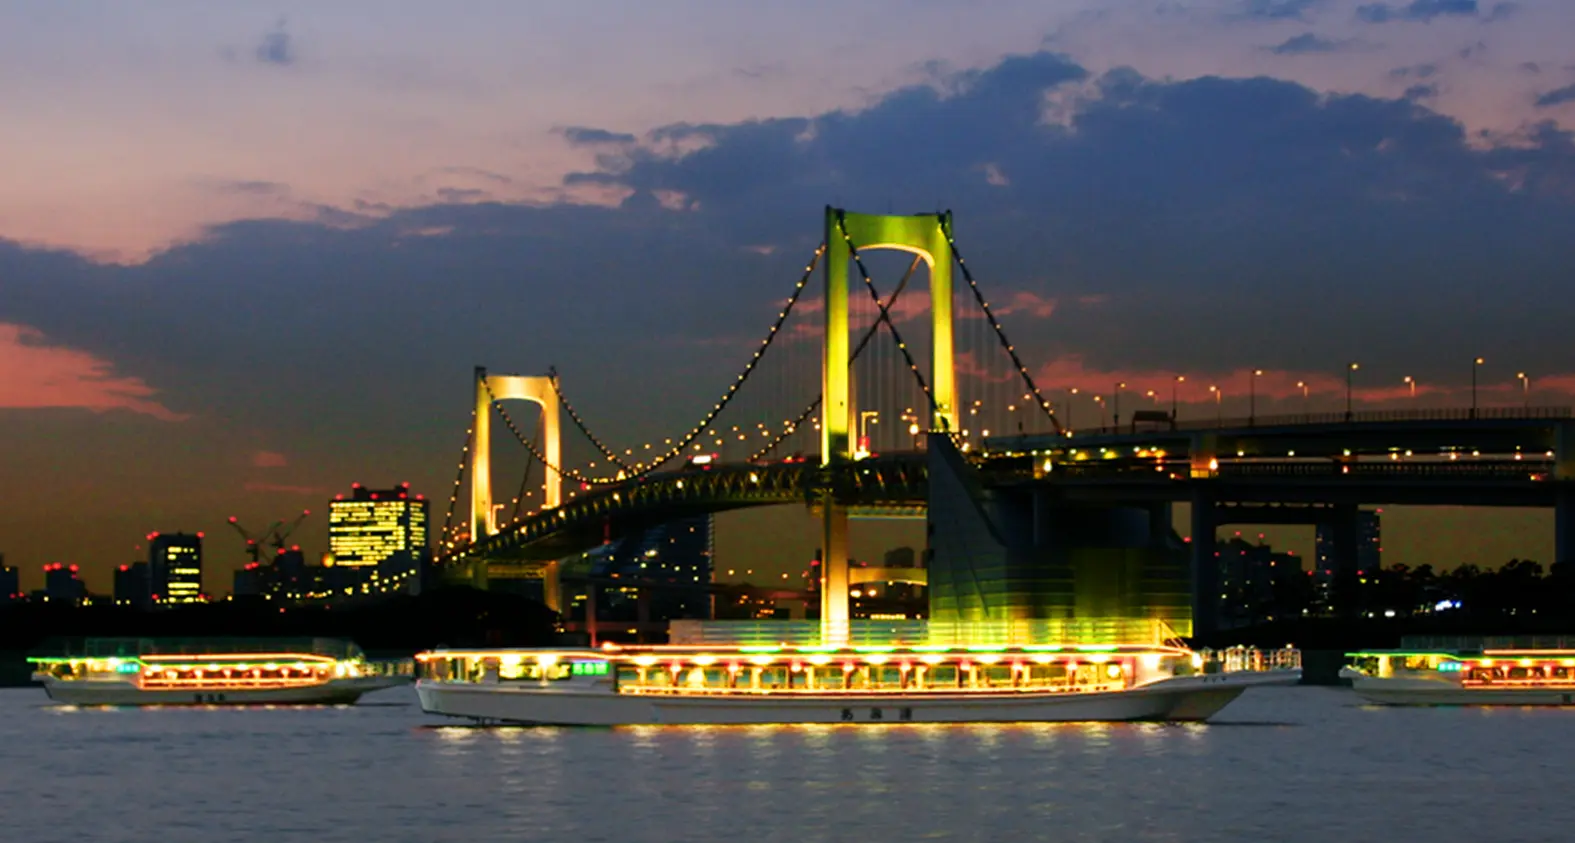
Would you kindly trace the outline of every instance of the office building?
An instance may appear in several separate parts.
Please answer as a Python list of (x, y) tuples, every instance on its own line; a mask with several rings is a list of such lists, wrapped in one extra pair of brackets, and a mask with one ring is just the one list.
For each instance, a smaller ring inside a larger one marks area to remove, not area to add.
[(18, 568), (4, 565), (4, 556), (0, 553), (0, 602), (14, 601), (23, 599), (24, 595), (20, 583), (20, 573)]
[(152, 595), (149, 576), (149, 567), (146, 561), (120, 565), (114, 573), (113, 584), (113, 601), (115, 606), (127, 606), (141, 609), (149, 606)]
[[(710, 588), (712, 582), (713, 528), (711, 515), (702, 515), (666, 523), (610, 543), (584, 554), (580, 561), (588, 567), (596, 596), (594, 614), (599, 622), (611, 621), (658, 624), (681, 619), (711, 619), (713, 610)], [(587, 592), (569, 595), (569, 615), (576, 620), (585, 618)]]
[(202, 589), (202, 533), (191, 534), (179, 533), (153, 533), (148, 535), (149, 547), (148, 575), (152, 603), (159, 605), (176, 605), (202, 602), (206, 599)]
[(329, 537), (332, 567), (339, 570), (338, 577), (356, 581), (342, 587), (360, 593), (414, 592), (418, 590), (421, 572), (428, 565), (428, 503), (423, 495), (411, 494), (408, 482), (392, 489), (373, 490), (354, 483), (350, 496), (338, 495), (330, 502)]
[(57, 563), (44, 564), (43, 569), (45, 577), (44, 595), (49, 602), (56, 603), (78, 604), (87, 597), (86, 585), (79, 579), (79, 566), (74, 564)]

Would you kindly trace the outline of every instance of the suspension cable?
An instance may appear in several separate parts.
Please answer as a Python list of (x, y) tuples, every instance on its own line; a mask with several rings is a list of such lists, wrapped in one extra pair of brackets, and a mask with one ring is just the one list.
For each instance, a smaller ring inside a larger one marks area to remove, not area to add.
[(765, 353), (779, 335), (781, 328), (802, 296), (808, 282), (826, 250), (826, 243), (821, 243), (816, 249), (790, 297), (747, 365), (697, 425), (676, 441), (669, 450), (657, 456), (649, 463), (637, 463), (636, 469), (622, 477), (608, 478), (590, 478), (575, 472), (563, 472), (561, 476), (570, 477), (580, 482), (595, 485), (609, 485), (645, 476), (652, 473), (662, 465), (683, 453), (684, 449), (704, 432), (721, 412), (726, 408), (755, 370)]
[[(522, 476), (520, 487), (514, 500), (514, 505), (511, 514), (511, 521), (518, 521), (524, 500), (526, 496), (532, 469), (535, 463), (534, 457), (530, 455), (527, 459)], [(539, 448), (543, 427), (539, 426), (537, 430), (536, 443)]]
[[(748, 461), (753, 462), (766, 456), (793, 434), (797, 432), (799, 427), (822, 405), (823, 395), (818, 395), (800, 415), (764, 446), (750, 455)], [(857, 360), (877, 334), (882, 324), (878, 318), (866, 330), (850, 357), (849, 366)], [(922, 259), (916, 257), (894, 290), (888, 302), (887, 307), (893, 306), (908, 284)]]
[(546, 468), (557, 473), (561, 479), (568, 479), (588, 485), (610, 485), (622, 482), (629, 477), (595, 478), (586, 476), (572, 469), (566, 469), (549, 461), (533, 443), (526, 437), (498, 399), (492, 393), (489, 386), (482, 382), (487, 391), (492, 407), (499, 413), (508, 429), (528, 452)]
[(940, 224), (941, 230), (976, 300), (994, 331), (1002, 347), (1010, 357), (1024, 383), (1037, 400), (1041, 409), (1052, 423), (1057, 434), (1065, 435), (1065, 431), (1057, 416), (1051, 403), (1043, 394), (1030, 375), (1029, 370), (1016, 353), (1015, 348), (1006, 335), (1002, 326), (991, 310), (978, 285), (967, 266), (951, 232), (946, 225)]
[(547, 373), (549, 380), (561, 406), (567, 413), (576, 427), (592, 444), (600, 453), (620, 468), (626, 470), (633, 470), (615, 451), (604, 444), (598, 437), (594, 435), (563, 393), (555, 366), (549, 366)]
[(468, 462), (467, 456), (473, 443), (476, 415), (476, 411), (472, 409), (470, 422), (467, 428), (465, 440), (461, 450), (461, 455), (458, 468), (444, 522), (443, 531), (440, 535), (452, 545), (451, 539), (452, 521), (455, 511), (458, 497)]

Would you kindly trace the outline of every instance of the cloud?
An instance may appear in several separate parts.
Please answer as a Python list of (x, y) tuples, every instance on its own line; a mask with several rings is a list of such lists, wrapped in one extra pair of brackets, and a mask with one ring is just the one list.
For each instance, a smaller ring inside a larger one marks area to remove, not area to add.
[(1402, 95), (1404, 99), (1416, 101), (1433, 98), (1438, 95), (1439, 89), (1437, 84), (1425, 84), (1421, 85), (1414, 85), (1407, 88)]
[(1443, 17), (1477, 16), (1479, 11), (1477, 0), (1415, 0), (1408, 4), (1373, 3), (1359, 6), (1357, 10), (1358, 19), (1368, 23), (1384, 23), (1396, 21), (1430, 22), (1436, 18)]
[(1395, 79), (1406, 79), (1410, 78), (1423, 79), (1430, 78), (1439, 72), (1439, 66), (1433, 62), (1395, 68), (1388, 72), (1389, 77)]
[(604, 129), (589, 127), (570, 126), (561, 130), (561, 134), (573, 145), (578, 146), (611, 145), (633, 143), (638, 139), (632, 134), (615, 132)]
[(272, 468), (283, 467), (288, 464), (287, 458), (281, 453), (263, 450), (254, 452), (251, 458), (251, 466), (261, 468)]
[(1549, 108), (1575, 101), (1575, 84), (1549, 91), (1537, 97), (1535, 103), (1538, 108)]
[(1028, 291), (1010, 291), (1003, 300), (992, 304), (992, 310), (1000, 316), (1017, 315), (1038, 319), (1050, 318), (1054, 313), (1057, 306), (1056, 300)]
[(1242, 18), (1251, 18), (1269, 20), (1305, 20), (1307, 12), (1325, 4), (1328, 0), (1242, 0), (1234, 16)]
[(151, 398), (157, 393), (139, 378), (114, 375), (111, 363), (88, 353), (47, 343), (42, 332), (24, 325), (0, 322), (0, 389), (0, 409), (81, 408), (99, 412), (122, 409), (167, 421), (180, 421), (189, 417), (174, 412)]
[(280, 19), (273, 30), (263, 35), (254, 51), (254, 56), (259, 63), (278, 66), (289, 66), (295, 64), (298, 58), (284, 19)]
[(1280, 44), (1263, 48), (1274, 54), (1283, 56), (1339, 52), (1353, 46), (1356, 42), (1344, 39), (1339, 40), (1324, 38), (1311, 33), (1305, 33), (1288, 39)]

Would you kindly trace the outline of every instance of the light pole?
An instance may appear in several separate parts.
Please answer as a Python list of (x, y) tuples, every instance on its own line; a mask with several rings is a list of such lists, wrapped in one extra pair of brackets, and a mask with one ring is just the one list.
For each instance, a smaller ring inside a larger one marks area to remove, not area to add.
[(1249, 379), (1249, 426), (1255, 426), (1255, 384), (1258, 377), (1263, 375), (1262, 369), (1253, 369)]
[(869, 455), (868, 425), (879, 421), (879, 410), (866, 410), (859, 413), (859, 440), (856, 454), (863, 458)]
[(1523, 388), (1523, 406), (1529, 409), (1529, 377), (1523, 372), (1519, 372), (1516, 377), (1521, 381)]
[(1222, 426), (1222, 398), (1223, 394), (1221, 389), (1216, 385), (1211, 385), (1208, 390), (1216, 396), (1217, 412), (1216, 427)]
[(1079, 389), (1074, 387), (1068, 389), (1067, 412), (1066, 426), (1068, 431), (1075, 430), (1073, 423), (1073, 396), (1079, 394)]
[(1310, 417), (1310, 392), (1308, 384), (1304, 381), (1298, 381), (1296, 386), (1303, 391), (1304, 405), (1304, 415)]
[(1124, 382), (1116, 382), (1113, 392), (1113, 409), (1114, 413), (1113, 422), (1113, 427), (1119, 430), (1120, 424), (1120, 420), (1119, 403), (1121, 390), (1127, 386)]
[(1478, 368), (1486, 362), (1483, 357), (1475, 357), (1472, 372), (1472, 400), (1470, 412), (1470, 418), (1475, 419), (1478, 413), (1478, 397), (1477, 393), (1478, 375)]
[(1185, 375), (1177, 375), (1174, 379), (1173, 383), (1172, 398), (1172, 407), (1171, 420), (1173, 424), (1177, 420), (1178, 410), (1178, 392), (1179, 384), (1186, 380)]
[(1352, 421), (1353, 415), (1353, 380), (1354, 372), (1359, 369), (1359, 363), (1353, 362), (1348, 365), (1347, 373), (1347, 404), (1345, 416), (1345, 420), (1348, 422)]
[(1091, 397), (1100, 409), (1100, 430), (1103, 431), (1107, 422), (1105, 399), (1099, 395), (1095, 395)]
[(1405, 376), (1402, 381), (1408, 385), (1410, 396), (1413, 401), (1413, 406), (1417, 395), (1417, 385), (1415, 379), (1411, 376)]

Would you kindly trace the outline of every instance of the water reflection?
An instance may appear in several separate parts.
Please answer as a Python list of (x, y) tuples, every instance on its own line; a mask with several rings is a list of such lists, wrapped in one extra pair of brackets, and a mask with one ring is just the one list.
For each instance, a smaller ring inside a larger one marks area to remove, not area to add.
[[(1575, 711), (1369, 709), (1354, 704), (1348, 692), (1319, 689), (1274, 689), (1246, 694), (1221, 725), (1104, 724), (662, 727), (616, 729), (470, 728), (427, 717), (412, 707), (358, 706), (343, 709), (74, 711), (40, 707), (38, 692), (0, 692), (0, 792), (7, 800), (5, 840), (318, 841), (419, 840), (749, 841), (977, 839), (1157, 841), (1564, 840), (1563, 748), (1575, 737)], [(288, 806), (258, 797), (257, 782), (289, 782)], [(1461, 794), (1470, 794), (1471, 811), (1458, 810)]]

